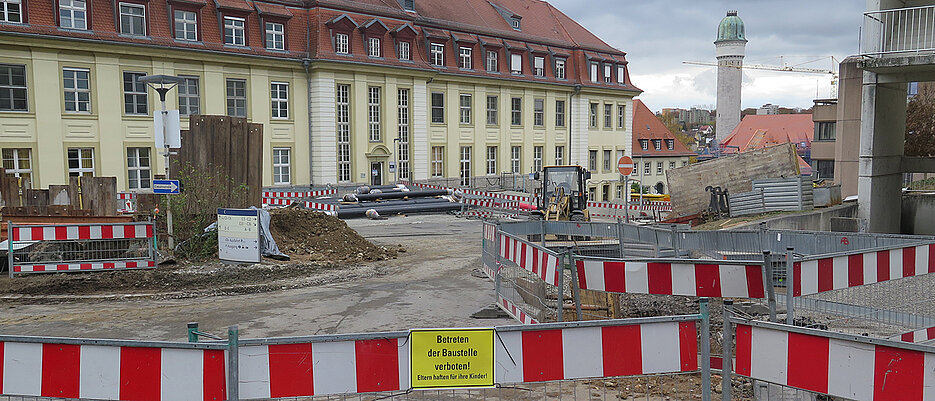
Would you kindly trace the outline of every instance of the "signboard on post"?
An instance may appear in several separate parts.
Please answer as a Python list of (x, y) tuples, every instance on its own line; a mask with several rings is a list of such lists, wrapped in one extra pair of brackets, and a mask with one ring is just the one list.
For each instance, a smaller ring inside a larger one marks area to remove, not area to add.
[(622, 156), (618, 161), (617, 165), (619, 173), (625, 176), (629, 176), (633, 172), (634, 164), (632, 158), (628, 156)]
[(154, 194), (179, 194), (181, 186), (179, 180), (153, 180), (152, 186)]
[(217, 222), (218, 234), (218, 251), (220, 260), (228, 262), (238, 262), (259, 263), (261, 259), (260, 238), (260, 224), (259, 211), (254, 209), (217, 209), (218, 218)]
[(181, 148), (180, 127), (180, 117), (179, 110), (169, 110), (165, 111), (165, 120), (163, 111), (158, 110), (154, 112), (154, 134), (156, 149), (161, 149), (165, 147), (165, 141), (167, 141), (170, 148)]
[(473, 388), (494, 386), (494, 329), (490, 328), (480, 329), (410, 330), (410, 370), (411, 388), (418, 389)]

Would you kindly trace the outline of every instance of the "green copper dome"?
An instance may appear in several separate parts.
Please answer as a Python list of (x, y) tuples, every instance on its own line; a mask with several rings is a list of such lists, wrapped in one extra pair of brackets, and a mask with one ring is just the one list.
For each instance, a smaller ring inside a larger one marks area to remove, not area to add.
[(744, 23), (737, 15), (737, 11), (728, 11), (727, 16), (722, 19), (718, 27), (718, 32), (717, 41), (726, 41), (737, 40), (746, 41), (745, 34)]

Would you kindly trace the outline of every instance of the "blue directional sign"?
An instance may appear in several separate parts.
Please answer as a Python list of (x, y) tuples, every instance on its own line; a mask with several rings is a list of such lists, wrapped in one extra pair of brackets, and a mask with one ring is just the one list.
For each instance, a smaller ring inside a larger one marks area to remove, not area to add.
[(180, 194), (180, 187), (179, 180), (153, 180), (153, 194)]

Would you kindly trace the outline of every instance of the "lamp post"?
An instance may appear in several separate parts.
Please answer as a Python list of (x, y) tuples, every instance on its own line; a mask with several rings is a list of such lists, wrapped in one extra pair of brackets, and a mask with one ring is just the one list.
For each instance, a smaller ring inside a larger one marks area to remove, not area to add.
[[(164, 151), (163, 153), (165, 164), (165, 179), (170, 179), (170, 161), (169, 163), (170, 152), (168, 132), (168, 111), (166, 108), (166, 94), (172, 89), (182, 82), (183, 78), (167, 75), (149, 75), (138, 79), (157, 92), (161, 102), (162, 124), (162, 130)], [(168, 243), (169, 249), (174, 249), (173, 226), (173, 219), (171, 207), (167, 203), (166, 207), (167, 215), (167, 223)]]

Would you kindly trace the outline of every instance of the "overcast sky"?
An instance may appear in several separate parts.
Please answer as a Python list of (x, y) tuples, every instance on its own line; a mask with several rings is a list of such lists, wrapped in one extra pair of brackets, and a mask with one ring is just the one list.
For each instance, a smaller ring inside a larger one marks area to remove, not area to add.
[[(548, 0), (554, 5), (609, 44), (626, 52), (633, 83), (644, 91), (639, 97), (655, 112), (665, 107), (682, 107), (703, 106), (713, 109), (716, 102), (716, 67), (685, 65), (682, 61), (716, 61), (714, 43), (718, 24), (728, 10), (736, 10), (745, 24), (747, 41), (744, 64), (786, 65), (829, 70), (832, 66), (831, 55), (838, 61), (859, 51), (859, 31), (866, 2), (861, 0)], [(742, 107), (758, 107), (767, 103), (788, 107), (811, 107), (813, 99), (830, 97), (830, 75), (743, 70)]]

